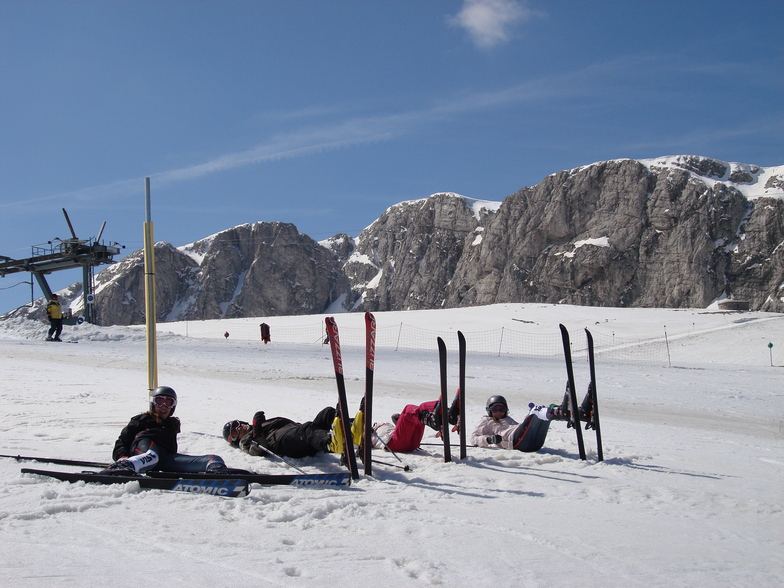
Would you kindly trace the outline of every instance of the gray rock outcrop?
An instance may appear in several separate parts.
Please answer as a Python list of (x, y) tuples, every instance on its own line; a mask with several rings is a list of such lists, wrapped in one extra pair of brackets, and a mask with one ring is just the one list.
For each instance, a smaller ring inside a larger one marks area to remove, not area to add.
[[(162, 322), (170, 321), (320, 313), (349, 288), (348, 279), (344, 276), (335, 255), (290, 224), (258, 222), (235, 227), (181, 248), (160, 242), (155, 244), (157, 319)], [(137, 251), (98, 275), (96, 298), (101, 309), (99, 320), (101, 324), (141, 324), (145, 321), (143, 252)]]
[[(758, 166), (736, 166), (705, 158), (686, 156), (645, 161), (615, 160), (553, 174), (538, 184), (507, 197), (496, 211), (488, 208), (480, 220), (469, 214), (470, 201), (454, 195), (436, 195), (422, 203), (407, 203), (390, 209), (358, 238), (357, 252), (364, 254), (364, 273), (349, 261), (345, 267), (355, 292), (361, 295), (356, 310), (386, 310), (451, 307), (509, 302), (539, 302), (602, 306), (675, 307), (705, 307), (718, 298), (731, 296), (748, 300), (752, 309), (783, 311), (784, 201), (779, 197), (746, 198), (740, 188), (756, 182), (761, 170)], [(781, 176), (772, 175), (762, 189), (781, 193)]]

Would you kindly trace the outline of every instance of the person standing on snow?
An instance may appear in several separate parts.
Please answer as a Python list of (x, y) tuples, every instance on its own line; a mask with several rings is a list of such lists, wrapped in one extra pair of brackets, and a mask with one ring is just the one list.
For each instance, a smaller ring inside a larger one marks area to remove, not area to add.
[(46, 310), (50, 324), (48, 335), (45, 341), (50, 341), (61, 342), (60, 336), (63, 326), (63, 316), (62, 311), (57, 294), (52, 294), (49, 302), (47, 305)]
[(101, 473), (110, 474), (137, 474), (152, 470), (182, 473), (218, 472), (227, 470), (224, 460), (220, 456), (212, 455), (193, 456), (178, 453), (177, 436), (181, 429), (180, 420), (173, 416), (177, 403), (177, 394), (171, 387), (161, 386), (151, 392), (148, 411), (132, 417), (127, 426), (123, 428), (115, 444), (113, 455), (114, 463)]

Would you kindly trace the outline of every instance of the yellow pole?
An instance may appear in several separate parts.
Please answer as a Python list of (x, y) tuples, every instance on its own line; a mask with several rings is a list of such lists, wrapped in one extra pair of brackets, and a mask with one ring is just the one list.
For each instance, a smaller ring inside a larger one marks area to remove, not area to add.
[(150, 203), (150, 178), (145, 178), (145, 197), (146, 219), (144, 226), (144, 255), (145, 289), (146, 334), (147, 350), (148, 394), (158, 387), (157, 378), (157, 353), (156, 320), (155, 275), (153, 224), (151, 220)]

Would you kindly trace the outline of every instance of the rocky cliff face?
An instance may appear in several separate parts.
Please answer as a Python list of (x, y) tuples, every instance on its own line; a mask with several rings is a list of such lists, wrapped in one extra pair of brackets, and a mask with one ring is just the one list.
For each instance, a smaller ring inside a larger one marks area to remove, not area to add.
[(738, 244), (738, 230), (747, 213), (744, 196), (727, 190), (708, 190), (701, 182), (693, 181), (686, 171), (668, 169), (656, 174), (637, 161), (603, 162), (577, 171), (559, 173), (506, 199), (498, 214), (487, 224), (485, 241), (470, 250), (456, 275), (446, 301), (449, 306), (523, 300), (587, 305), (693, 307), (706, 307), (725, 287), (726, 248)]
[(454, 195), (436, 195), (427, 200), (394, 206), (359, 236), (356, 256), (361, 255), (359, 262), (344, 265), (355, 292), (362, 294), (356, 310), (387, 310), (450, 307), (508, 302), (540, 302), (603, 306), (704, 307), (723, 295), (748, 300), (754, 309), (783, 311), (784, 204), (781, 175), (753, 166), (730, 164), (705, 158), (684, 156), (654, 160), (616, 160), (552, 174), (539, 184), (507, 197), (498, 208), (487, 203), (481, 215), (472, 214), (473, 201)]
[[(784, 169), (727, 163), (701, 157), (683, 156), (649, 160), (615, 160), (553, 174), (534, 187), (524, 188), (501, 203), (480, 201), (447, 192), (393, 206), (355, 239), (341, 234), (319, 244), (285, 223), (258, 223), (236, 227), (178, 249), (164, 243), (156, 244), (157, 313), (159, 321), (332, 312), (440, 308), (508, 302), (539, 302), (605, 306), (669, 307), (704, 307), (722, 296), (748, 300), (752, 309), (784, 312)], [(100, 324), (139, 324), (144, 322), (144, 277), (141, 251), (96, 275), (96, 301)], [(67, 290), (67, 300), (80, 294), (77, 284)]]
[(422, 309), (443, 307), (445, 303), (445, 295), (467, 248), (476, 240), (481, 240), (483, 225), (498, 207), (498, 203), (471, 200), (454, 194), (437, 194), (426, 199), (401, 203), (388, 209), (380, 218), (360, 234), (355, 251), (343, 266), (352, 286), (352, 291), (360, 297), (351, 308), (357, 310)]
[(749, 300), (752, 309), (774, 312), (784, 312), (784, 199), (761, 198), (754, 201), (753, 211), (743, 229), (743, 238), (739, 240), (738, 246), (732, 253), (726, 270), (729, 289), (736, 299)]
[[(609, 161), (551, 175), (537, 185), (507, 197), (497, 209), (487, 205), (480, 216), (470, 214), (471, 201), (454, 195), (437, 195), (418, 203), (406, 203), (390, 209), (360, 236), (357, 252), (362, 255), (360, 268), (349, 260), (345, 267), (355, 292), (362, 294), (357, 310), (380, 310), (448, 307), (522, 301), (604, 306), (681, 307), (704, 307), (723, 295), (751, 301), (751, 308), (782, 311), (784, 205), (780, 175), (772, 174), (759, 186), (762, 169), (695, 157), (678, 157), (643, 161), (627, 160)], [(753, 201), (744, 195), (744, 190), (755, 195)]]
[[(331, 251), (298, 231), (292, 224), (260, 222), (238, 226), (178, 249), (167, 243), (155, 244), (157, 319), (162, 322), (169, 321), (320, 313), (349, 289), (349, 282), (341, 270), (339, 260)], [(137, 251), (97, 276), (96, 301), (100, 310), (98, 318), (101, 324), (141, 324), (145, 321), (143, 252)]]

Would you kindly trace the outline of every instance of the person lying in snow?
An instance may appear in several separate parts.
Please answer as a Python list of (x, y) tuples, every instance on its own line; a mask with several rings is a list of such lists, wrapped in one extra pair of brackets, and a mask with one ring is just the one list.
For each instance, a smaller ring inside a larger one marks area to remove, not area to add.
[[(408, 405), (399, 413), (391, 415), (393, 423), (383, 423), (374, 425), (375, 433), (373, 443), (373, 448), (388, 449), (395, 452), (412, 452), (419, 448), (426, 426), (440, 432), (442, 423), (440, 401), (432, 401), (417, 405)], [(458, 420), (459, 400), (456, 396), (448, 412), (448, 424), (457, 425)]]
[(183, 473), (216, 472), (226, 470), (226, 464), (220, 456), (214, 455), (193, 456), (178, 453), (177, 437), (181, 427), (179, 418), (173, 416), (177, 403), (177, 393), (169, 386), (161, 386), (151, 392), (148, 411), (132, 417), (127, 426), (123, 428), (115, 444), (112, 457), (116, 461), (101, 473), (126, 475), (155, 470)]
[(268, 456), (268, 451), (279, 456), (297, 458), (314, 456), (320, 452), (338, 452), (334, 444), (332, 430), (337, 411), (334, 407), (326, 407), (320, 411), (313, 421), (299, 423), (284, 417), (266, 418), (264, 411), (257, 411), (254, 415), (252, 424), (241, 420), (228, 421), (223, 428), (223, 437), (229, 444), (255, 456)]
[(506, 399), (498, 394), (489, 398), (486, 403), (486, 412), (471, 435), (470, 442), (473, 446), (484, 447), (496, 446), (507, 449), (514, 449), (525, 452), (535, 452), (543, 447), (551, 420), (569, 420), (569, 412), (564, 406), (550, 405), (549, 406), (529, 404), (529, 413), (521, 424), (508, 415), (509, 409)]

